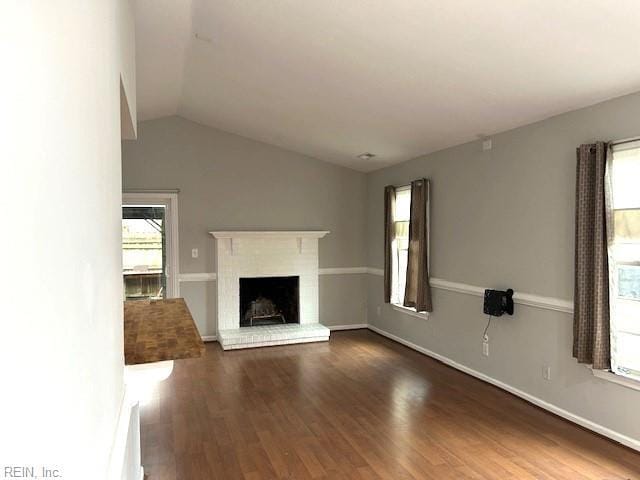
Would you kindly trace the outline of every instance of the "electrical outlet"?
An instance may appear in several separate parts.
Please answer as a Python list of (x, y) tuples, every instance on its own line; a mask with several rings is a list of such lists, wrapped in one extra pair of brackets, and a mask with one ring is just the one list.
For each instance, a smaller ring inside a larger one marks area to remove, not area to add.
[(482, 347), (482, 355), (488, 357), (489, 355), (489, 345), (488, 341), (484, 341)]
[(551, 367), (549, 366), (544, 366), (542, 371), (542, 375), (545, 380), (550, 381), (551, 379)]
[(193, 248), (191, 254), (192, 254), (192, 258), (198, 258), (198, 255), (199, 253), (197, 248)]
[(378, 317), (379, 316), (381, 315), (381, 307), (379, 306), (377, 306), (376, 312)]

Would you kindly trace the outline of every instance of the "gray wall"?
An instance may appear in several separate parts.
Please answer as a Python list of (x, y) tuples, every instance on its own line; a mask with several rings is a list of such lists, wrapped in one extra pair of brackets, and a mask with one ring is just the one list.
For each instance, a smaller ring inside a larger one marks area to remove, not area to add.
[[(432, 183), (431, 238), (431, 276), (446, 280), (486, 287), (511, 287), (517, 291), (571, 300), (573, 296), (573, 254), (575, 175), (575, 148), (581, 143), (630, 137), (640, 134), (640, 94), (634, 94), (494, 136), (492, 150), (483, 153), (480, 142), (474, 142), (431, 154), (368, 175), (367, 228), (369, 266), (383, 267), (383, 186), (390, 184), (404, 184), (418, 177), (429, 177)], [(518, 305), (514, 316), (495, 319), (490, 330), (490, 357), (481, 356), (482, 334), (487, 319), (482, 313), (482, 299), (465, 294), (434, 289), (434, 311), (428, 320), (410, 317), (382, 305), (382, 277), (370, 276), (368, 283), (368, 319), (370, 324), (599, 424), (640, 440), (640, 422), (636, 421), (640, 392), (594, 378), (585, 367), (577, 364), (571, 357), (572, 315)], [(542, 379), (542, 365), (552, 366), (552, 381)]]
[[(214, 230), (237, 229), (322, 229), (332, 232), (319, 241), (320, 268), (362, 266), (366, 264), (365, 235), (366, 209), (366, 178), (364, 174), (262, 143), (207, 127), (174, 116), (139, 124), (137, 141), (123, 141), (123, 186), (125, 190), (146, 189), (179, 189), (180, 273), (214, 272), (214, 240), (207, 232)], [(366, 275), (327, 275), (320, 278), (321, 321), (326, 325), (365, 324)], [(185, 297), (203, 335), (215, 335), (215, 302), (211, 282), (182, 282), (181, 294)], [(191, 258), (191, 248), (199, 248), (199, 259)], [(358, 298), (356, 302), (344, 303), (347, 298)]]

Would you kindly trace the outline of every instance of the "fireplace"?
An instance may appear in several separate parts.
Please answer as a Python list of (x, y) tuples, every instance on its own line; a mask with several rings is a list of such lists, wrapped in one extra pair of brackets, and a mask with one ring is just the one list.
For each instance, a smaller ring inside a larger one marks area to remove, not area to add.
[(240, 327), (250, 327), (266, 325), (277, 325), (293, 323), (299, 323), (299, 276), (288, 276), (286, 277), (262, 277), (240, 278)]
[(210, 233), (216, 240), (216, 264), (217, 339), (224, 350), (325, 341), (329, 340), (330, 330), (319, 322), (318, 257), (318, 240), (326, 235), (328, 231), (215, 231)]

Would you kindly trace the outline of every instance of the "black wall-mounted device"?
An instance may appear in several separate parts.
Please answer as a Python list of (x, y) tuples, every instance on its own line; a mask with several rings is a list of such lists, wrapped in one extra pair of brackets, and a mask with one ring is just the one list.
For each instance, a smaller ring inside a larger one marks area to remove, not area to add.
[(486, 289), (484, 293), (484, 313), (488, 315), (497, 317), (501, 316), (505, 313), (513, 316), (514, 309), (513, 296), (513, 290), (509, 289), (505, 291)]

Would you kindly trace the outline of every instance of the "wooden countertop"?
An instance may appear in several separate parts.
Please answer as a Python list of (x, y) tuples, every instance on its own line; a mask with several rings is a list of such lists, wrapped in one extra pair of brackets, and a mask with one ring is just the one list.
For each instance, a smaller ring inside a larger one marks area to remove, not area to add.
[(155, 301), (141, 300), (124, 302), (124, 342), (125, 364), (130, 365), (170, 360), (201, 357), (204, 352), (204, 344), (186, 304), (183, 298), (175, 298)]

